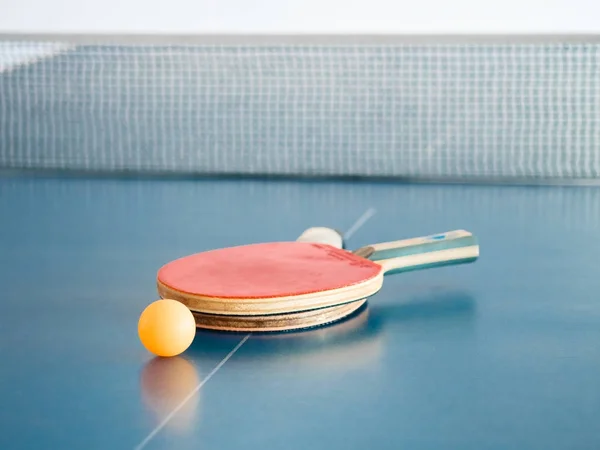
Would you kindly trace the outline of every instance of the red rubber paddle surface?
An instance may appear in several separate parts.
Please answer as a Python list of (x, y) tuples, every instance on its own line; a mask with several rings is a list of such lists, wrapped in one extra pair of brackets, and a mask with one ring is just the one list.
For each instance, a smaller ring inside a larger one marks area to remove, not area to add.
[(323, 244), (296, 242), (280, 242), (240, 246), (198, 253), (175, 260), (162, 267), (158, 273), (158, 281), (179, 292), (208, 297), (231, 299), (242, 298), (266, 298), (292, 296), (321, 292), (358, 284), (376, 277), (382, 270), (381, 266), (344, 250)]

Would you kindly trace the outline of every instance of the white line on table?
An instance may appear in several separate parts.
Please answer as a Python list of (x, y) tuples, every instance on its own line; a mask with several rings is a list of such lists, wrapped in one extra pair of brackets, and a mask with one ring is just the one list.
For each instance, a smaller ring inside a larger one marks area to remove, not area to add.
[(222, 361), (203, 379), (195, 389), (191, 391), (189, 395), (170, 413), (165, 418), (139, 445), (135, 447), (135, 450), (139, 450), (146, 446), (155, 435), (166, 425), (185, 404), (189, 399), (193, 397), (211, 378), (239, 349), (249, 338), (251, 334), (248, 334), (232, 349), (228, 355), (224, 357)]
[(357, 220), (344, 235), (344, 239), (348, 239), (359, 229), (376, 213), (375, 209), (371, 207), (366, 210)]

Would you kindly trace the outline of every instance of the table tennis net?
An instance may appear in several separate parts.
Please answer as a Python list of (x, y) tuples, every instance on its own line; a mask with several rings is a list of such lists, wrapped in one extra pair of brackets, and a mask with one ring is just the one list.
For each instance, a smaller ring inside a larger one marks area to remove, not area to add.
[(407, 177), (422, 178), (591, 179), (600, 177), (600, 42), (497, 43), (428, 43), (390, 42), (369, 44), (347, 43), (123, 43), (118, 44), (36, 41), (0, 40), (0, 168), (53, 169), (151, 173), (306, 176)]

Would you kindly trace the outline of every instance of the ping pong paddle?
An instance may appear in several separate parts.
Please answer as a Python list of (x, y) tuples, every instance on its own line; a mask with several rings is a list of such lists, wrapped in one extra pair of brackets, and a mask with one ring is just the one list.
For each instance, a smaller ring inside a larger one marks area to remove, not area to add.
[(206, 314), (246, 316), (280, 314), (290, 314), (343, 305), (365, 299), (377, 293), (383, 285), (384, 275), (447, 265), (473, 262), (480, 256), (477, 240), (471, 233), (463, 230), (456, 230), (440, 234), (398, 241), (370, 245), (353, 252), (318, 242), (274, 242), (245, 245), (201, 252), (172, 261), (159, 269), (157, 276), (157, 286), (160, 296), (181, 301), (193, 311)]
[[(215, 330), (239, 332), (267, 332), (300, 330), (308, 328), (314, 328), (340, 321), (357, 311), (366, 303), (365, 298), (351, 303), (298, 313), (282, 314), (254, 315), (250, 316), (207, 314), (192, 310), (197, 327)], [(326, 227), (312, 227), (303, 231), (296, 240), (300, 242), (317, 242), (326, 243), (338, 248), (345, 248), (345, 242), (341, 233), (334, 229)]]

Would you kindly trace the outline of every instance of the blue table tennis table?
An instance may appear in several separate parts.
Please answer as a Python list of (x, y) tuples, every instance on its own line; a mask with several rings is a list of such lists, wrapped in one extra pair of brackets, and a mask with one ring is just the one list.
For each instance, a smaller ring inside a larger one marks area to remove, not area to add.
[[(403, 150), (398, 133), (399, 160), (379, 150), (373, 136), (391, 137), (386, 125), (358, 124), (367, 153), (355, 153), (348, 178), (287, 178), (284, 169), (308, 163), (328, 171), (342, 161), (343, 143), (330, 158), (310, 149), (331, 137), (325, 132), (306, 138), (303, 158), (282, 144), (298, 145), (297, 129), (268, 128), (270, 117), (262, 110), (264, 121), (227, 136), (226, 125), (244, 113), (221, 103), (212, 123), (224, 137), (219, 143), (199, 138), (199, 156), (189, 156), (189, 123), (163, 122), (150, 97), (142, 111), (117, 114), (130, 99), (115, 81), (115, 73), (124, 78), (123, 63), (93, 65), (101, 51), (90, 52), (81, 67), (67, 58), (74, 49), (0, 74), (0, 109), (2, 174), (0, 178), (0, 400), (0, 449), (232, 449), (347, 450), (351, 449), (472, 450), (597, 450), (600, 443), (600, 189), (591, 183), (484, 183), (478, 175), (480, 154), (455, 153), (457, 159), (441, 160)], [(480, 258), (473, 264), (419, 271), (388, 277), (382, 290), (350, 318), (320, 328), (286, 333), (227, 333), (199, 329), (191, 347), (177, 358), (155, 358), (144, 349), (137, 336), (137, 321), (143, 308), (157, 298), (155, 278), (158, 267), (179, 256), (214, 248), (264, 241), (292, 240), (310, 226), (334, 227), (345, 233), (347, 248), (459, 229), (471, 230), (480, 240)], [(589, 175), (600, 159), (597, 148), (568, 161), (558, 158), (540, 166), (533, 150), (513, 164), (501, 151), (485, 161), (502, 171), (526, 167), (579, 169)], [(281, 177), (237, 177), (153, 176), (156, 166), (218, 168), (234, 162), (249, 169), (280, 169)], [(398, 170), (405, 165), (422, 170), (447, 164), (453, 182), (409, 182), (387, 177), (371, 179), (359, 171)], [(145, 140), (133, 119), (183, 131), (172, 139)], [(253, 74), (255, 61), (222, 47), (215, 58), (232, 56)], [(81, 79), (98, 75), (106, 84), (94, 84), (86, 98)], [(505, 142), (487, 142), (502, 147), (516, 136), (528, 136), (518, 121)], [(303, 132), (325, 119), (301, 115)], [(266, 149), (253, 160), (245, 150), (260, 141)], [(134, 138), (137, 132), (144, 145), (159, 143), (140, 156)], [(596, 109), (587, 110), (592, 135), (599, 125)], [(166, 108), (182, 107), (181, 120), (194, 105), (166, 101)], [(588, 149), (595, 141), (574, 138), (570, 145)], [(455, 183), (455, 168), (468, 172), (465, 183)], [(376, 106), (354, 105), (349, 97), (346, 106), (360, 112)], [(79, 77), (66, 83), (55, 71)], [(100, 174), (86, 171), (86, 164), (98, 166)], [(481, 123), (462, 122), (476, 132)], [(496, 116), (487, 115), (482, 124), (489, 126)], [(166, 85), (180, 94), (176, 80)], [(415, 49), (408, 49), (407, 61), (413, 61)], [(207, 99), (200, 107), (217, 107)], [(170, 56), (185, 52), (177, 46)]]
[[(131, 181), (12, 177), (0, 180), (0, 208), (4, 213), (0, 243), (2, 299), (2, 448), (180, 448), (231, 449), (235, 448), (342, 449), (352, 448), (471, 449), (540, 448), (549, 449), (594, 449), (600, 444), (597, 420), (600, 409), (600, 280), (598, 269), (600, 214), (600, 191), (593, 188), (517, 188), (308, 182), (212, 181)], [(481, 247), (481, 259), (472, 265), (409, 273), (388, 278), (382, 291), (358, 314), (339, 323), (311, 331), (269, 335), (246, 335), (199, 331), (190, 349), (179, 357), (163, 360), (153, 358), (138, 341), (136, 323), (142, 308), (157, 297), (154, 280), (157, 268), (166, 261), (191, 252), (241, 243), (291, 239), (313, 225), (335, 226), (348, 231), (365, 212), (369, 216), (347, 241), (349, 247), (463, 227), (477, 233)]]

